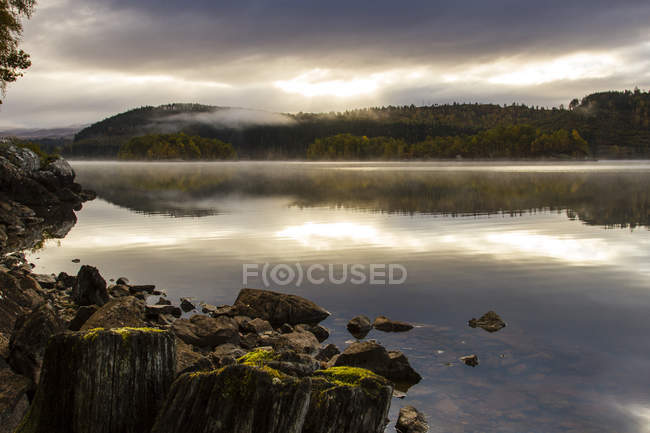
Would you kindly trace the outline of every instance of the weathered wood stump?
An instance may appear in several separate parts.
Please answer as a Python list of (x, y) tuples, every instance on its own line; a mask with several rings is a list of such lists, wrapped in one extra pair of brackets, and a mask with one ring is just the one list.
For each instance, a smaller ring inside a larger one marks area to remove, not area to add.
[(383, 433), (388, 420), (387, 416), (390, 408), (393, 388), (388, 380), (367, 370), (353, 367), (334, 367), (329, 369), (316, 372), (312, 380), (312, 389), (309, 408), (302, 433)]
[(29, 412), (17, 430), (17, 433), (137, 433), (149, 432), (155, 420), (156, 415), (175, 376), (175, 342), (172, 334), (162, 330), (146, 328), (119, 328), (107, 330), (99, 328), (84, 332), (59, 334), (52, 337), (46, 349), (40, 381), (35, 397)]
[(174, 382), (154, 427), (151, 433), (301, 433), (309, 403), (311, 384), (310, 378), (300, 379), (285, 375), (267, 367), (260, 368), (240, 364), (209, 372), (185, 373)]

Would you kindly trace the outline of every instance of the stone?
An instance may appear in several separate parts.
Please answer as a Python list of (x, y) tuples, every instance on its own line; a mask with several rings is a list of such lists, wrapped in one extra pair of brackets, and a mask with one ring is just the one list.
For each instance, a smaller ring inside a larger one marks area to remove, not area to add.
[(129, 282), (128, 278), (124, 277), (120, 277), (116, 280), (116, 284), (121, 285), (129, 286)]
[(14, 373), (4, 359), (0, 359), (0, 433), (13, 433), (29, 409), (29, 403), (28, 394), (32, 388), (32, 382), (25, 377)]
[(320, 367), (320, 363), (310, 356), (305, 354), (301, 354), (291, 350), (284, 350), (276, 351), (272, 348), (269, 347), (265, 348), (258, 348), (246, 354), (238, 359), (238, 363), (259, 367), (268, 367), (291, 376), (302, 377), (307, 377), (313, 375)]
[(329, 344), (323, 348), (319, 350), (315, 358), (320, 361), (326, 362), (333, 358), (336, 355), (340, 354), (340, 351), (336, 345), (332, 344)]
[(282, 334), (286, 334), (289, 333), (294, 332), (294, 328), (290, 325), (286, 323), (284, 324), (278, 328), (278, 332)]
[(126, 327), (145, 327), (144, 316), (144, 302), (131, 296), (114, 299), (100, 308), (88, 318), (81, 328), (81, 330), (89, 330), (95, 328), (104, 328), (108, 329)]
[(234, 306), (238, 308), (242, 314), (255, 318), (260, 318), (269, 321), (273, 327), (278, 327), (285, 323), (292, 325), (296, 325), (301, 323), (316, 324), (329, 317), (330, 313), (314, 303), (304, 298), (298, 296), (257, 289), (250, 289), (246, 288), (241, 290), (235, 302)]
[(86, 332), (57, 334), (50, 340), (45, 354), (42, 376), (28, 415), (16, 432), (21, 433), (141, 433), (150, 431), (162, 402), (174, 379), (176, 366), (174, 340), (171, 332), (154, 329), (118, 328), (109, 330), (96, 329)]
[(140, 293), (147, 294), (153, 294), (153, 293), (155, 289), (155, 285), (130, 285), (129, 288), (132, 294), (136, 294)]
[(302, 354), (316, 354), (320, 348), (320, 344), (316, 338), (312, 333), (303, 331), (296, 331), (286, 334), (280, 334), (276, 333), (270, 334), (264, 334), (260, 336), (260, 344), (271, 346), (276, 350), (290, 349)]
[(171, 315), (175, 317), (182, 317), (182, 312), (180, 308), (175, 306), (165, 304), (157, 305), (150, 305), (146, 306), (146, 313), (148, 317), (156, 317), (162, 315)]
[(76, 276), (71, 276), (64, 272), (60, 272), (57, 277), (57, 282), (62, 283), (63, 287), (66, 288), (72, 288), (76, 280)]
[(417, 383), (421, 380), (421, 376), (413, 370), (405, 356), (401, 352), (395, 351), (388, 352), (384, 347), (374, 342), (357, 342), (350, 345), (344, 352), (337, 356), (333, 365), (336, 366), (346, 366), (357, 367), (367, 369), (388, 379), (397, 384), (406, 384), (411, 385)]
[(195, 315), (189, 319), (180, 319), (175, 321), (171, 327), (176, 336), (186, 343), (199, 347), (206, 347), (213, 348), (222, 344), (229, 343), (238, 345), (240, 340), (237, 323), (231, 318), (223, 316), (215, 318), (199, 315)]
[(399, 416), (396, 425), (397, 432), (402, 433), (427, 433), (429, 429), (425, 416), (414, 407), (412, 406), (406, 406), (400, 409)]
[(392, 385), (384, 378), (364, 369), (348, 367), (334, 367), (329, 369), (316, 372), (312, 380), (312, 389), (309, 407), (302, 433), (343, 433), (383, 433), (388, 421), (387, 416), (390, 408), (392, 392)]
[(361, 315), (350, 320), (347, 325), (347, 329), (355, 338), (360, 339), (364, 338), (369, 333), (372, 328), (372, 324), (367, 316)]
[(117, 298), (131, 296), (131, 293), (128, 286), (118, 284), (111, 286), (107, 289), (112, 297)]
[(196, 307), (191, 301), (190, 299), (186, 298), (181, 298), (180, 308), (185, 312), (193, 311)]
[(65, 324), (59, 317), (50, 303), (44, 303), (33, 311), (22, 316), (16, 321), (16, 327), (11, 337), (9, 346), (10, 354), (8, 361), (15, 371), (29, 378), (36, 384), (39, 380), (43, 358), (48, 341), (52, 335), (61, 332), (65, 329)]
[(309, 404), (311, 382), (309, 378), (301, 379), (295, 378), (270, 369), (261, 369), (238, 363), (215, 371), (203, 373), (183, 374), (173, 383), (151, 433), (301, 433)]
[(47, 164), (46, 170), (52, 173), (64, 184), (70, 184), (74, 181), (75, 175), (74, 171), (67, 161), (63, 158), (59, 158)]
[(68, 327), (69, 330), (74, 331), (79, 331), (82, 327), (87, 321), (99, 308), (97, 305), (90, 305), (88, 306), (80, 306), (71, 322)]
[(413, 325), (405, 322), (391, 320), (384, 316), (378, 316), (373, 323), (373, 327), (378, 330), (385, 332), (405, 332), (413, 329)]
[(269, 322), (259, 318), (247, 321), (239, 327), (246, 333), (253, 332), (257, 334), (261, 334), (265, 332), (272, 332), (273, 328)]
[(172, 305), (172, 302), (167, 299), (163, 297), (159, 297), (159, 298), (155, 305)]
[(479, 365), (479, 363), (478, 356), (474, 354), (470, 355), (469, 355), (461, 357), (460, 360), (462, 362), (466, 365), (468, 366), (475, 367)]
[(32, 274), (31, 276), (37, 281), (40, 286), (47, 289), (51, 289), (55, 288), (57, 281), (56, 275), (52, 274), (47, 275), (45, 274)]
[(83, 265), (79, 271), (72, 290), (72, 297), (75, 302), (80, 305), (90, 305), (95, 304), (101, 306), (108, 302), (109, 298), (106, 286), (106, 282), (101, 276), (97, 268), (87, 265)]
[(472, 318), (468, 323), (470, 327), (474, 328), (479, 327), (491, 333), (496, 332), (505, 327), (506, 324), (497, 313), (493, 311), (489, 311), (478, 319)]
[(329, 338), (330, 334), (328, 329), (321, 325), (313, 325), (301, 324), (296, 326), (296, 329), (305, 331), (310, 332), (315, 335), (320, 344)]

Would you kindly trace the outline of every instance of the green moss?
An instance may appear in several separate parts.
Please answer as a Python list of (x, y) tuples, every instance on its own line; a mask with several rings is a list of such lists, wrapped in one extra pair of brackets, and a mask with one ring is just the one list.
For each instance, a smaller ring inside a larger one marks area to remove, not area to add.
[(238, 363), (251, 366), (257, 367), (261, 367), (267, 362), (277, 360), (280, 356), (272, 350), (264, 349), (257, 349), (241, 357), (237, 361)]
[(98, 327), (100, 328), (94, 328), (87, 331), (83, 337), (84, 341), (92, 341), (96, 338), (100, 331), (104, 331), (106, 329), (104, 328)]
[(346, 386), (360, 386), (364, 379), (372, 379), (386, 384), (386, 379), (368, 370), (360, 368), (353, 367), (339, 366), (317, 371), (314, 375), (325, 378), (329, 382), (337, 385)]

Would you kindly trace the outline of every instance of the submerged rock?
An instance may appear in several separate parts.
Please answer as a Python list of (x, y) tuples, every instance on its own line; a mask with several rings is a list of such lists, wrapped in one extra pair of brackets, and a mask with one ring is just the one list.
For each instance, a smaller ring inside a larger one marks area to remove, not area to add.
[(334, 367), (329, 369), (316, 372), (312, 381), (312, 390), (309, 408), (302, 433), (332, 433), (336, 432), (355, 433), (383, 433), (388, 421), (387, 417), (391, 402), (392, 386), (386, 379), (371, 372), (360, 368), (346, 367)]
[(472, 355), (464, 356), (460, 358), (460, 362), (461, 361), (468, 366), (475, 367), (479, 365), (479, 360), (477, 355), (473, 354)]
[(361, 315), (350, 320), (347, 325), (348, 330), (355, 338), (360, 339), (364, 338), (370, 332), (372, 328), (372, 324), (367, 316)]
[(429, 429), (425, 416), (414, 407), (412, 406), (406, 406), (400, 409), (398, 420), (396, 424), (396, 430), (400, 433), (427, 433)]
[(102, 306), (109, 301), (109, 296), (107, 290), (106, 282), (101, 276), (96, 267), (83, 265), (79, 271), (72, 289), (72, 296), (74, 301), (80, 305), (90, 305), (94, 304)]
[(241, 290), (235, 302), (234, 307), (238, 309), (240, 314), (255, 318), (261, 318), (270, 322), (273, 327), (279, 327), (285, 323), (287, 323), (293, 326), (302, 323), (315, 325), (328, 317), (330, 313), (307, 299), (294, 295), (278, 293), (270, 291), (246, 288)]
[(333, 366), (346, 366), (357, 367), (367, 369), (388, 379), (396, 383), (411, 385), (417, 383), (421, 380), (421, 376), (413, 370), (404, 354), (398, 351), (392, 351), (388, 352), (383, 346), (373, 342), (359, 342), (351, 344), (341, 355), (335, 356)]
[(300, 379), (285, 375), (268, 367), (258, 368), (241, 364), (226, 367), (212, 372), (183, 374), (173, 383), (151, 433), (301, 433), (307, 413), (311, 388), (310, 378)]
[(405, 332), (413, 329), (413, 325), (405, 322), (397, 321), (389, 319), (384, 316), (380, 316), (375, 319), (373, 326), (374, 328), (384, 332)]
[(159, 408), (175, 376), (175, 353), (173, 336), (169, 332), (153, 329), (118, 328), (110, 330), (97, 329), (86, 332), (60, 334), (52, 337), (46, 350), (41, 378), (34, 400), (28, 414), (16, 433), (140, 433), (150, 431)]
[(496, 332), (505, 327), (506, 324), (497, 313), (493, 311), (489, 311), (478, 319), (472, 318), (468, 323), (470, 327), (474, 328), (479, 327), (489, 332)]

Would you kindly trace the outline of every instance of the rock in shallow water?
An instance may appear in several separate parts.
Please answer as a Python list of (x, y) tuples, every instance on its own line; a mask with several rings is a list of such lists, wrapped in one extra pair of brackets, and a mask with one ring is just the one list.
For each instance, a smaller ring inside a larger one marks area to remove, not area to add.
[(333, 366), (346, 366), (357, 367), (367, 369), (388, 379), (398, 384), (405, 385), (412, 385), (417, 383), (421, 380), (421, 376), (413, 370), (403, 353), (396, 351), (388, 351), (382, 346), (373, 342), (358, 342), (350, 345), (342, 354), (338, 355), (333, 358)]
[(372, 324), (367, 316), (361, 315), (350, 320), (347, 325), (348, 330), (355, 338), (360, 339), (364, 338), (370, 332), (372, 328)]
[(472, 318), (468, 323), (470, 327), (474, 328), (479, 327), (489, 332), (496, 332), (505, 327), (506, 324), (497, 313), (493, 311), (489, 311), (478, 319)]
[(270, 322), (273, 327), (281, 327), (285, 322), (293, 326), (302, 323), (315, 325), (328, 317), (330, 313), (307, 299), (294, 295), (278, 293), (270, 291), (254, 289), (242, 289), (239, 294), (234, 306), (238, 309), (240, 314), (243, 314), (253, 318), (261, 318)]
[(174, 378), (176, 365), (173, 335), (166, 331), (144, 328), (119, 328), (110, 330), (97, 329), (86, 332), (60, 334), (52, 337), (46, 350), (41, 378), (33, 403), (28, 414), (16, 433), (138, 433), (149, 432), (164, 397)]
[(422, 413), (412, 406), (405, 406), (400, 411), (398, 420), (396, 424), (396, 430), (400, 433), (427, 433), (429, 429), (426, 419)]
[(384, 316), (380, 316), (375, 319), (373, 326), (374, 328), (384, 332), (405, 332), (413, 329), (413, 325), (405, 322), (397, 321), (389, 319)]

